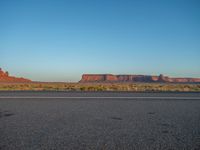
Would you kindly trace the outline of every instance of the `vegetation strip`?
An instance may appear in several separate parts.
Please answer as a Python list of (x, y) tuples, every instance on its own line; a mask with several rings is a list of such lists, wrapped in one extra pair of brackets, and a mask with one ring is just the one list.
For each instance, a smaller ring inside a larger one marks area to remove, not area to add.
[(200, 84), (178, 84), (158, 83), (44, 83), (37, 82), (33, 83), (0, 83), (0, 91), (123, 91), (142, 92), (200, 92)]

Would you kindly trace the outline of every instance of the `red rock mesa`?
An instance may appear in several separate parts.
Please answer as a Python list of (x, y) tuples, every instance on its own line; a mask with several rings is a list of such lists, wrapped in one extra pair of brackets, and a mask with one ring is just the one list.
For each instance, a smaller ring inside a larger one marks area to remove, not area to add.
[(144, 75), (121, 75), (103, 74), (84, 74), (83, 73), (82, 78), (79, 82), (158, 82), (175, 83), (200, 83), (200, 78), (173, 78), (166, 76), (162, 75), (162, 74), (158, 76)]
[(4, 72), (0, 67), (0, 82), (31, 82), (31, 80), (23, 78), (13, 77), (14, 76), (9, 76), (9, 73), (8, 72)]

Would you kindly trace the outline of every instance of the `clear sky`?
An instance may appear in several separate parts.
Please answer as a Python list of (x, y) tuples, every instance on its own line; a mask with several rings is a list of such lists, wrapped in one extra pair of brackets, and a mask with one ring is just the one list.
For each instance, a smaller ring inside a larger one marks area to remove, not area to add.
[(200, 0), (0, 0), (0, 67), (7, 70), (13, 75), (26, 77), (33, 80), (48, 81), (78, 81), (83, 73), (102, 73), (125, 74), (163, 74), (171, 76), (200, 77)]

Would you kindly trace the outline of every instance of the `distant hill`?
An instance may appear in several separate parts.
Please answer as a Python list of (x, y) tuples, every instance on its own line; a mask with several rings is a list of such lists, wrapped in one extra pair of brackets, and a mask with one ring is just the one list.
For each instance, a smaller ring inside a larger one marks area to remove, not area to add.
[(129, 83), (136, 82), (156, 82), (173, 83), (200, 83), (200, 78), (173, 78), (166, 76), (162, 75), (162, 74), (158, 76), (146, 75), (122, 75), (104, 74), (84, 74), (83, 73), (82, 78), (79, 82), (131, 82)]
[(10, 77), (8, 72), (4, 72), (0, 67), (0, 82), (32, 82), (32, 81), (28, 79), (22, 78), (11, 76)]

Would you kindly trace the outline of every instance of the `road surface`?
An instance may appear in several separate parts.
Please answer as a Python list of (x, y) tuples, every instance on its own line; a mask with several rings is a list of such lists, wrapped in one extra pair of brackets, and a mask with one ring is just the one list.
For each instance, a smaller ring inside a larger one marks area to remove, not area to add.
[(52, 150), (56, 149), (61, 150), (86, 150), (84, 149), (93, 150), (149, 150), (200, 150), (200, 93), (140, 93), (118, 92), (0, 92), (0, 150)]

